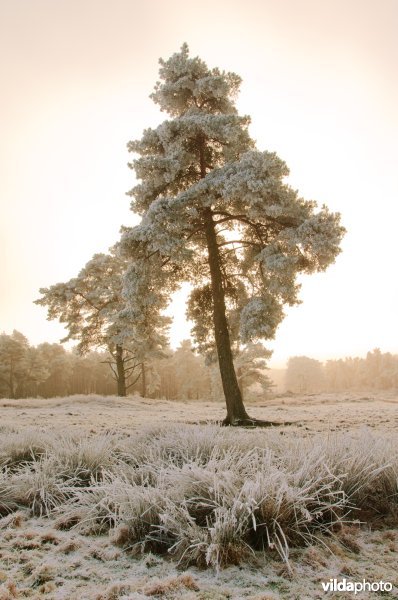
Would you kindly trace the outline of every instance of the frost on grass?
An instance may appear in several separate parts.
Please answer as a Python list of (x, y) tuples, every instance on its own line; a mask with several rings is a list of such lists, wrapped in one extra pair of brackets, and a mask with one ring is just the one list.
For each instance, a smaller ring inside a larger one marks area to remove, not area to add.
[[(46, 515), (56, 519), (55, 526), (59, 532), (70, 528), (86, 535), (109, 535), (112, 542), (130, 553), (139, 554), (149, 551), (173, 556), (180, 565), (212, 566), (217, 569), (250, 558), (258, 550), (276, 551), (288, 565), (291, 548), (312, 545), (320, 535), (332, 535), (341, 525), (366, 511), (368, 518), (392, 515), (397, 509), (398, 445), (396, 439), (387, 435), (380, 437), (365, 431), (360, 436), (334, 435), (305, 438), (281, 436), (274, 432), (233, 431), (215, 426), (154, 426), (136, 434), (81, 437), (73, 436), (67, 431), (61, 436), (35, 433), (35, 445), (43, 450), (24, 461), (12, 462), (19, 436), (14, 432), (12, 445), (6, 435), (0, 446), (3, 465), (0, 482), (0, 506), (4, 522), (11, 523), (9, 514), (24, 508), (37, 516)], [(27, 439), (21, 433), (21, 446)]]
[[(341, 433), (283, 429), (283, 435), (278, 431), (233, 431), (213, 425), (166, 424), (143, 427), (133, 434), (124, 427), (104, 435), (66, 426), (53, 432), (34, 429), (26, 422), (26, 433), (7, 428), (0, 439), (0, 598), (39, 597), (74, 600), (89, 599), (166, 597), (178, 599), (205, 598), (211, 600), (316, 597), (320, 590), (319, 578), (348, 577), (391, 581), (396, 585), (396, 559), (398, 550), (397, 517), (398, 444), (395, 435), (358, 428)], [(372, 403), (332, 404), (319, 404), (319, 411), (334, 411), (372, 410)], [(81, 418), (92, 425), (92, 401), (82, 404)], [(131, 400), (121, 402), (117, 419), (124, 419)], [(314, 411), (312, 404), (302, 406), (293, 398), (294, 411)], [(171, 419), (182, 405), (166, 404)], [(391, 529), (375, 531), (372, 525), (382, 522)], [(278, 399), (278, 410), (292, 410)], [(105, 411), (105, 404), (97, 403), (98, 413)], [(54, 412), (63, 419), (62, 404)], [(45, 410), (37, 405), (31, 412)], [(190, 578), (183, 579), (181, 567)], [(194, 412), (194, 404), (185, 409)]]

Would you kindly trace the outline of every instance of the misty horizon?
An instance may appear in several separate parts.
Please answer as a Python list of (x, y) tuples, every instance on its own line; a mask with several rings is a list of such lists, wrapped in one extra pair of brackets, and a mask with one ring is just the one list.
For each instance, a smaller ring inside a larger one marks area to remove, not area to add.
[[(57, 343), (64, 335), (62, 325), (45, 320), (45, 309), (33, 306), (40, 287), (73, 277), (94, 252), (103, 252), (118, 239), (120, 226), (138, 223), (125, 194), (135, 181), (127, 166), (127, 140), (141, 135), (143, 127), (157, 125), (164, 117), (148, 99), (156, 79), (158, 57), (174, 53), (185, 39), (194, 55), (202, 55), (210, 65), (236, 71), (243, 79), (238, 100), (239, 112), (252, 115), (250, 130), (260, 149), (276, 150), (290, 168), (289, 182), (305, 196), (340, 212), (347, 231), (340, 256), (327, 272), (302, 277), (301, 305), (288, 309), (274, 341), (265, 344), (273, 351), (270, 366), (284, 365), (289, 356), (301, 354), (324, 360), (344, 356), (361, 356), (377, 346), (384, 352), (398, 353), (396, 308), (398, 287), (395, 271), (395, 234), (397, 183), (395, 173), (397, 129), (396, 39), (394, 26), (398, 7), (384, 0), (377, 8), (355, 1), (331, 10), (314, 2), (306, 0), (299, 11), (292, 3), (287, 21), (284, 9), (272, 2), (253, 2), (248, 8), (219, 4), (212, 22), (192, 8), (180, 17), (179, 26), (171, 22), (167, 31), (161, 28), (163, 7), (150, 42), (142, 32), (151, 25), (152, 9), (120, 0), (114, 4), (111, 23), (101, 11), (91, 11), (91, 3), (81, 6), (74, 2), (56, 4), (41, 0), (25, 7), (22, 19), (16, 2), (2, 4), (2, 66), (7, 82), (3, 94), (1, 155), (5, 173), (0, 183), (0, 200), (2, 204), (1, 241), (3, 249), (0, 330), (21, 329), (35, 345), (45, 340)], [(174, 348), (189, 335), (189, 325), (183, 316), (185, 289), (169, 310), (176, 319), (171, 330), (171, 344)], [(136, 36), (129, 36), (129, 21), (140, 23)], [(217, 27), (217, 16), (227, 24), (222, 32)], [(206, 25), (206, 45), (198, 31)], [(180, 2), (173, 2), (174, 10), (183, 9)], [(245, 43), (236, 45), (237, 34)]]

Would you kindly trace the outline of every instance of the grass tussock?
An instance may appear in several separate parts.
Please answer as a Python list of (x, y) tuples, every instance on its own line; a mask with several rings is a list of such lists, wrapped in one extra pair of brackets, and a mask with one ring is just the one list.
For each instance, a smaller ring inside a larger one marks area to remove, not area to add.
[(189, 590), (198, 591), (199, 588), (195, 581), (190, 574), (182, 574), (181, 576), (169, 578), (165, 580), (154, 583), (147, 587), (145, 591), (146, 596), (152, 596), (163, 597), (179, 590)]
[[(322, 534), (340, 536), (342, 543), (353, 552), (359, 551), (354, 536), (343, 525), (366, 511), (368, 518), (390, 516), (398, 509), (398, 442), (393, 437), (372, 435), (366, 430), (360, 435), (338, 434), (306, 438), (282, 436), (272, 431), (242, 431), (214, 426), (169, 426), (153, 427), (129, 436), (99, 435), (87, 438), (65, 433), (59, 436), (34, 432), (21, 435), (20, 453), (17, 432), (6, 433), (0, 442), (0, 517), (27, 507), (35, 515), (54, 515), (56, 529), (78, 528), (84, 534), (109, 533), (113, 543), (132, 553), (152, 552), (171, 554), (182, 565), (212, 566), (217, 569), (227, 564), (237, 564), (256, 550), (276, 551), (289, 565), (289, 549), (295, 546), (312, 546)], [(316, 551), (308, 549), (308, 561), (318, 561)], [(42, 577), (36, 577), (37, 584), (44, 582)]]
[(0, 448), (0, 469), (6, 467), (10, 470), (17, 468), (22, 463), (36, 460), (45, 453), (46, 449), (51, 443), (51, 438), (39, 430), (27, 429), (21, 433), (11, 432), (3, 433)]

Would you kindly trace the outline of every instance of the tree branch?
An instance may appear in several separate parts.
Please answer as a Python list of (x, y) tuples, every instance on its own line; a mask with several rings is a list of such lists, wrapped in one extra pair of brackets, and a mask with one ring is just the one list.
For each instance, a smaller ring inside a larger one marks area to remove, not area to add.
[(132, 356), (128, 358), (123, 358), (123, 363), (127, 363), (136, 359), (136, 356)]
[(193, 231), (188, 235), (186, 239), (187, 241), (193, 237), (196, 233), (203, 232), (204, 225), (202, 223), (202, 225)]
[(135, 382), (133, 382), (126, 386), (126, 390), (127, 390), (134, 385), (135, 385), (135, 384), (139, 379), (141, 376), (141, 372), (134, 381)]
[(134, 365), (125, 369), (125, 373), (126, 377), (127, 377), (142, 363), (138, 363)]
[(118, 380), (117, 372), (115, 370), (113, 366), (113, 363), (109, 361), (101, 361), (102, 362), (107, 362), (107, 365), (108, 363), (114, 375), (116, 380)]
[(258, 247), (259, 246), (258, 243), (253, 242), (249, 241), (241, 240), (230, 240), (220, 243), (217, 244), (218, 247), (224, 246), (229, 244), (238, 243), (242, 245), (249, 245)]

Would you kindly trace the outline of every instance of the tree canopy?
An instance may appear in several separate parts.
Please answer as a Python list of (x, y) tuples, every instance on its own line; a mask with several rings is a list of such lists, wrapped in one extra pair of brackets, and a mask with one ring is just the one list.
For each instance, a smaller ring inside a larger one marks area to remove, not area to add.
[(98, 253), (87, 263), (77, 276), (64, 283), (58, 283), (49, 287), (40, 289), (42, 297), (34, 302), (48, 307), (48, 319), (58, 318), (61, 323), (65, 323), (68, 333), (60, 342), (65, 342), (71, 339), (78, 340), (77, 351), (83, 354), (94, 348), (106, 348), (111, 357), (108, 361), (117, 382), (119, 395), (126, 395), (127, 388), (135, 383), (127, 385), (126, 380), (135, 369), (142, 368), (144, 360), (149, 354), (158, 352), (166, 342), (164, 331), (169, 319), (160, 315), (156, 322), (152, 322), (145, 339), (135, 337), (135, 329), (130, 320), (123, 317), (122, 313), (125, 303), (122, 295), (123, 277), (126, 267), (126, 260), (118, 254), (117, 246), (111, 248), (109, 254)]
[(17, 398), (23, 396), (27, 391), (37, 390), (38, 384), (45, 380), (48, 375), (48, 369), (41, 352), (37, 349), (30, 346), (26, 337), (15, 329), (12, 334), (8, 335), (3, 332), (0, 336), (0, 397), (3, 391), (11, 398)]
[(139, 181), (131, 191), (131, 209), (142, 217), (140, 224), (123, 232), (122, 245), (126, 256), (131, 262), (126, 274), (125, 294), (132, 323), (139, 318), (143, 331), (151, 320), (147, 316), (158, 313), (167, 305), (170, 294), (185, 280), (194, 286), (189, 301), (189, 317), (194, 320), (193, 334), (200, 349), (218, 356), (227, 408), (227, 424), (241, 424), (251, 421), (244, 408), (233, 364), (233, 349), (241, 344), (272, 339), (284, 315), (284, 306), (299, 303), (297, 278), (298, 273), (311, 273), (324, 270), (333, 262), (340, 251), (340, 242), (344, 233), (339, 214), (330, 212), (326, 206), (318, 207), (315, 201), (303, 199), (286, 181), (289, 171), (285, 163), (273, 152), (258, 150), (248, 131), (250, 117), (239, 115), (234, 103), (241, 81), (239, 75), (209, 67), (198, 57), (190, 58), (188, 47), (185, 43), (181, 49), (167, 60), (160, 60), (159, 80), (151, 97), (170, 117), (157, 127), (144, 130), (142, 138), (128, 144), (129, 150), (137, 156), (131, 164)]

